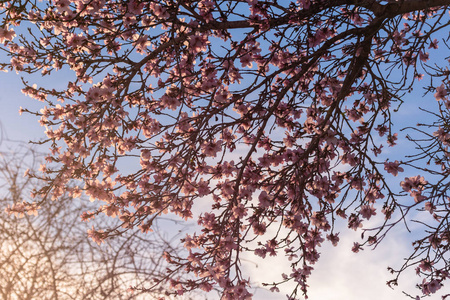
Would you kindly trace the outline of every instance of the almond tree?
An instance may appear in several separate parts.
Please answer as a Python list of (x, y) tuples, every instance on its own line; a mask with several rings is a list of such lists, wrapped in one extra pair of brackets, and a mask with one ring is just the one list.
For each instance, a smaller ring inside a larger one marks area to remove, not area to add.
[[(104, 214), (121, 218), (123, 231), (137, 227), (147, 233), (162, 214), (175, 214), (181, 219), (196, 219), (201, 228), (183, 238), (186, 256), (166, 252), (173, 293), (182, 294), (192, 290), (219, 288), (224, 299), (250, 299), (249, 282), (239, 263), (243, 253), (251, 252), (258, 256), (279, 255), (291, 260), (291, 268), (270, 286), (274, 292), (282, 282), (293, 281), (297, 284), (290, 297), (306, 292), (307, 279), (320, 255), (318, 249), (325, 239), (335, 244), (339, 242), (337, 219), (345, 219), (350, 229), (359, 230), (365, 220), (378, 217), (381, 225), (366, 232), (364, 243), (355, 243), (354, 253), (366, 245), (377, 245), (393, 225), (407, 219), (407, 213), (416, 208), (433, 217), (422, 237), (414, 245), (413, 252), (399, 272), (413, 266), (424, 280), (419, 285), (424, 295), (437, 292), (449, 276), (448, 146), (450, 140), (448, 118), (449, 63), (436, 49), (447, 51), (450, 0), (327, 0), (269, 1), (247, 0), (156, 1), (60, 0), (51, 1), (12, 0), (1, 3), (0, 41), (3, 45), (2, 68), (24, 74), (24, 93), (46, 104), (40, 112), (24, 111), (36, 114), (46, 130), (50, 152), (39, 174), (31, 174), (47, 182), (46, 186), (35, 191), (36, 203), (61, 197), (65, 192), (75, 197), (81, 193), (106, 204), (82, 215), (85, 220)], [(396, 160), (383, 158), (383, 150), (396, 144), (398, 133), (392, 118), (421, 78), (425, 89), (425, 98), (435, 98), (440, 106), (434, 113), (437, 122), (410, 130), (411, 139), (417, 143), (417, 155)], [(118, 228), (90, 230), (90, 237), (99, 242), (121, 233)], [(56, 81), (64, 74), (64, 84), (33, 84), (34, 73)], [(400, 186), (389, 182), (407, 167), (415, 175), (404, 179)], [(192, 280), (178, 279), (170, 274), (182, 268), (197, 276)], [(68, 185), (74, 178), (83, 184), (81, 190)], [(25, 211), (27, 207), (12, 207), (11, 212)]]

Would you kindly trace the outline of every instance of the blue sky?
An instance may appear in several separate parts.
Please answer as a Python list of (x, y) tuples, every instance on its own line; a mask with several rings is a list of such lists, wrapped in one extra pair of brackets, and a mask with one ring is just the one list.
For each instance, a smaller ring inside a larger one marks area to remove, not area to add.
[(12, 72), (6, 73), (0, 71), (0, 88), (2, 92), (0, 94), (0, 104), (1, 108), (0, 113), (0, 119), (2, 136), (10, 140), (25, 141), (34, 140), (38, 140), (45, 137), (43, 128), (39, 126), (37, 117), (26, 114), (19, 116), (19, 107), (26, 107), (31, 109), (40, 109), (44, 104), (27, 97), (21, 93), (22, 85), (19, 75)]

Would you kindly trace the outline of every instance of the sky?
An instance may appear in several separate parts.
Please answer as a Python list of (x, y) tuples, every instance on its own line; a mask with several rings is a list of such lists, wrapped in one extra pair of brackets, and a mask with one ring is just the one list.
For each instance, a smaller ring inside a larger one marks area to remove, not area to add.
[[(382, 243), (374, 252), (366, 248), (355, 255), (351, 250), (353, 242), (360, 241), (360, 232), (353, 232), (344, 227), (340, 235), (341, 241), (337, 247), (333, 247), (330, 243), (324, 242), (321, 251), (321, 257), (314, 270), (309, 281), (309, 299), (334, 300), (355, 300), (363, 299), (368, 300), (383, 299), (387, 300), (402, 299), (402, 291), (406, 291), (415, 296), (419, 291), (414, 288), (419, 279), (410, 272), (400, 277), (399, 287), (392, 289), (386, 286), (386, 282), (394, 277), (387, 270), (387, 266), (400, 267), (401, 259), (409, 254), (412, 237), (403, 226), (398, 226)], [(14, 73), (0, 73), (0, 87), (2, 91), (0, 95), (0, 117), (2, 140), (0, 150), (5, 152), (5, 139), (9, 140), (20, 141), (38, 140), (44, 138), (44, 128), (40, 127), (36, 117), (26, 114), (20, 116), (18, 112), (20, 107), (25, 107), (31, 110), (39, 110), (44, 104), (20, 94), (21, 84), (19, 76)], [(249, 256), (243, 264), (253, 283), (278, 280), (273, 275), (289, 272), (290, 268), (277, 257), (261, 260)], [(267, 300), (286, 299), (285, 294), (290, 291), (287, 285), (280, 294), (271, 293), (262, 289), (253, 290), (254, 299)], [(409, 108), (407, 103), (405, 110), (401, 110), (399, 118), (416, 119), (417, 109)], [(45, 151), (45, 146), (40, 148)]]
[[(392, 289), (387, 286), (385, 282), (394, 277), (387, 270), (387, 266), (399, 266), (399, 259), (407, 255), (409, 243), (401, 229), (391, 235), (374, 252), (367, 249), (356, 254), (350, 250), (354, 241), (359, 241), (359, 234), (344, 229), (340, 234), (341, 240), (338, 246), (334, 247), (329, 243), (324, 243), (322, 247), (321, 256), (309, 280), (309, 299), (334, 300), (355, 300), (359, 299), (372, 300), (386, 299), (387, 300), (402, 299), (402, 291), (406, 290), (415, 296), (417, 293), (413, 282), (418, 279), (412, 274), (405, 274), (400, 278), (399, 287)], [(258, 264), (260, 270), (254, 269), (255, 279), (259, 276), (268, 277), (272, 274), (280, 274), (284, 266), (280, 265), (274, 258), (272, 263)], [(254, 299), (287, 299), (282, 293), (277, 298), (271, 293), (256, 291)]]
[(44, 128), (39, 126), (37, 117), (26, 114), (19, 115), (19, 107), (26, 107), (31, 110), (42, 108), (43, 104), (22, 94), (21, 92), (22, 84), (19, 76), (13, 72), (6, 73), (4, 72), (0, 72), (0, 88), (2, 92), (0, 94), (0, 118), (1, 134), (2, 140), (6, 139), (6, 140), (27, 142), (31, 140), (37, 140), (45, 138)]

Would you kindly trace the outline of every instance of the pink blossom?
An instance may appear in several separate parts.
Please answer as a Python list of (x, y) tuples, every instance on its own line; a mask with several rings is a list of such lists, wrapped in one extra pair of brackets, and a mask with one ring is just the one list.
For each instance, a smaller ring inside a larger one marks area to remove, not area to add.
[(432, 269), (433, 263), (427, 260), (422, 260), (420, 264), (419, 263), (419, 268), (424, 271), (427, 272), (427, 271), (431, 271)]
[(266, 191), (262, 191), (259, 196), (259, 199), (260, 207), (265, 208), (270, 207), (272, 205), (271, 202), (271, 196), (270, 198)]
[(103, 242), (104, 238), (104, 231), (102, 230), (98, 230), (100, 231), (95, 230), (93, 226), (91, 230), (90, 228), (87, 233), (90, 238), (99, 245)]
[(250, 54), (246, 54), (242, 56), (241, 56), (240, 60), (242, 67), (247, 67), (251, 68), (252, 66), (252, 61), (253, 61)]
[(354, 244), (352, 248), (352, 250), (354, 253), (358, 253), (360, 249), (361, 251), (362, 249), (362, 248), (360, 244), (356, 242), (354, 242)]
[(372, 206), (374, 205), (368, 206), (370, 205), (362, 205), (360, 209), (360, 213), (362, 217), (368, 220), (373, 216), (376, 215), (376, 209)]
[(347, 108), (346, 111), (348, 118), (354, 122), (355, 122), (361, 119), (362, 117), (360, 112), (353, 108), (353, 109), (348, 110)]
[(348, 220), (348, 228), (350, 228), (356, 231), (357, 229), (362, 227), (363, 226), (362, 221), (356, 216), (357, 215), (351, 214)]
[(405, 170), (401, 167), (399, 167), (400, 163), (396, 160), (395, 162), (390, 162), (386, 161), (384, 164), (384, 168), (387, 172), (392, 174), (395, 176), (399, 175), (398, 174), (398, 172), (402, 172)]
[(401, 182), (401, 185), (404, 191), (409, 192), (413, 189), (415, 189), (421, 191), (423, 188), (427, 183), (427, 182), (422, 176), (418, 175), (417, 176), (411, 177), (406, 177), (404, 181)]
[[(247, 214), (247, 210), (244, 205), (240, 204), (237, 206), (233, 207), (233, 217), (236, 219), (240, 219), (246, 216)], [(260, 232), (264, 230), (265, 232), (265, 226), (263, 225), (257, 225), (257, 229), (255, 229), (255, 232)]]
[(15, 36), (16, 36), (15, 31), (12, 29), (8, 29), (8, 27), (0, 27), (0, 43), (3, 43), (7, 41), (12, 41)]
[(439, 41), (436, 39), (433, 40), (433, 41), (429, 43), (429, 47), (427, 48), (432, 49), (438, 49), (438, 45)]
[(440, 126), (439, 126), (438, 130), (434, 132), (433, 131), (433, 136), (437, 137), (440, 141), (446, 145), (449, 144), (450, 139), (450, 135), (447, 130)]
[(194, 35), (189, 38), (189, 51), (194, 54), (201, 52), (206, 50), (207, 46), (209, 43), (208, 39), (206, 35)]
[(169, 15), (166, 8), (159, 4), (155, 2), (152, 2), (150, 5), (150, 7), (154, 14), (159, 18), (163, 19), (167, 19), (169, 16)]
[(252, 227), (253, 227), (254, 233), (257, 235), (263, 235), (266, 231), (266, 224), (264, 223), (254, 223)]
[(215, 139), (211, 141), (207, 141), (203, 142), (202, 146), (201, 146), (203, 154), (209, 157), (214, 157), (216, 156), (218, 152), (222, 150), (222, 142), (221, 140), (217, 141)]
[(435, 99), (438, 100), (446, 100), (448, 94), (447, 89), (444, 84), (442, 84), (436, 88), (436, 93), (434, 95)]
[(419, 59), (423, 62), (425, 62), (429, 60), (429, 53), (427, 52), (420, 51), (419, 54)]
[(327, 239), (331, 242), (333, 246), (337, 246), (340, 239), (338, 235), (340, 234), (338, 233), (336, 234), (331, 234), (327, 235)]
[(429, 282), (427, 282), (424, 278), (422, 285), (422, 292), (426, 295), (434, 294), (435, 293), (441, 288), (441, 284), (438, 280), (434, 279)]
[(410, 193), (411, 195), (414, 199), (416, 203), (422, 202), (423, 201), (427, 199), (428, 198), (424, 195), (423, 195), (421, 191), (418, 191), (414, 190), (416, 191), (411, 191)]
[(318, 227), (322, 227), (329, 223), (328, 222), (325, 217), (323, 213), (319, 212), (313, 212), (313, 213), (310, 219), (311, 219), (311, 223), (312, 225)]
[(179, 100), (177, 97), (178, 96), (170, 96), (166, 94), (167, 95), (163, 95), (160, 100), (161, 100), (160, 105), (161, 103), (161, 108), (167, 108), (172, 110), (176, 110), (181, 104), (180, 98)]
[(388, 135), (387, 142), (390, 147), (392, 147), (396, 145), (396, 142), (398, 138), (398, 134), (397, 133), (393, 133), (395, 134)]
[(208, 195), (210, 192), (209, 184), (208, 182), (203, 180), (203, 177), (197, 184), (197, 190), (198, 194), (200, 197)]

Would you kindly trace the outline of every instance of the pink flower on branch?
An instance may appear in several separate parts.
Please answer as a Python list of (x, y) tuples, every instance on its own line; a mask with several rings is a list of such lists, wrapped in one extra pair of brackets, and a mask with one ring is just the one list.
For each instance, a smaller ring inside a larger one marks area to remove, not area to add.
[(360, 213), (362, 217), (368, 220), (373, 216), (377, 215), (376, 214), (376, 209), (372, 206), (374, 205), (368, 206), (370, 205), (362, 205), (359, 212)]
[(434, 95), (435, 99), (439, 101), (440, 100), (447, 100), (447, 96), (448, 94), (447, 89), (444, 84), (442, 84), (436, 88), (436, 93)]
[(201, 147), (202, 149), (202, 153), (207, 156), (210, 157), (214, 157), (216, 156), (218, 152), (222, 150), (222, 141), (220, 140), (218, 141), (215, 139), (211, 141), (207, 141), (203, 142)]
[(12, 41), (13, 39), (16, 35), (15, 31), (12, 29), (8, 29), (8, 27), (0, 27), (0, 43), (4, 43), (7, 41)]
[(95, 242), (100, 245), (104, 240), (106, 236), (105, 232), (102, 230), (95, 230), (92, 226), (92, 229), (88, 230), (88, 236)]
[(393, 162), (388, 162), (387, 160), (384, 164), (384, 168), (387, 172), (392, 174), (395, 176), (399, 175), (398, 174), (398, 172), (403, 172), (404, 170), (403, 168), (399, 166), (400, 164), (397, 160)]

